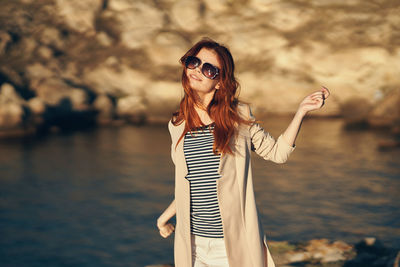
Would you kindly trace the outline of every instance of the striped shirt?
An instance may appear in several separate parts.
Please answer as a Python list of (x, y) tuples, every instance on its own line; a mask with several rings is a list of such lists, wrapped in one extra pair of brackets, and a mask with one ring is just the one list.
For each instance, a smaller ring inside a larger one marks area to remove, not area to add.
[(186, 178), (190, 183), (190, 211), (191, 233), (199, 236), (217, 238), (224, 238), (216, 188), (216, 179), (221, 177), (218, 172), (220, 160), (220, 155), (215, 155), (212, 150), (214, 141), (213, 130), (215, 125), (211, 124), (206, 126), (200, 127), (195, 130), (186, 133), (184, 139), (184, 151), (188, 172)]

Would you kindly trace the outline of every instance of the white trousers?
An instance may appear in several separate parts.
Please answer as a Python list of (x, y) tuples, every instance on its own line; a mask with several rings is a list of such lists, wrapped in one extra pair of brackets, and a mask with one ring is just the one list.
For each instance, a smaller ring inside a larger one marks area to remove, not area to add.
[(192, 244), (191, 243), (192, 249), (192, 260), (193, 258), (192, 267), (229, 267), (224, 240), (223, 238), (210, 238), (206, 237), (198, 236), (191, 234)]

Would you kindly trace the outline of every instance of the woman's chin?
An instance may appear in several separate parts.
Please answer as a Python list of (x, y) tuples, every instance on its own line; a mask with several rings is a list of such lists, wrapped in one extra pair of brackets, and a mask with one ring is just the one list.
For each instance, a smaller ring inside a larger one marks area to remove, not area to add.
[(201, 85), (200, 85), (199, 81), (193, 80), (190, 81), (190, 86), (193, 90), (198, 91)]
[(191, 86), (193, 84), (197, 85), (200, 84), (201, 81), (199, 80), (195, 80), (197, 79), (190, 78), (190, 82)]

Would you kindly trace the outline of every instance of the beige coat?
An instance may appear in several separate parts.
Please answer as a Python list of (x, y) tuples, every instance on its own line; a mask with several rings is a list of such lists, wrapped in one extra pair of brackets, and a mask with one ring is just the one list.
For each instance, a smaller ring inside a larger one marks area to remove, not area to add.
[[(295, 147), (290, 146), (281, 136), (276, 140), (258, 124), (254, 122), (251, 126), (247, 125), (240, 125), (237, 138), (232, 138), (231, 143), (234, 149), (235, 155), (225, 154), (221, 156), (219, 170), (221, 178), (217, 179), (217, 192), (227, 254), (230, 267), (275, 267), (274, 262), (269, 251), (256, 205), (254, 192), (250, 156), (252, 150), (266, 160), (270, 160), (277, 163), (284, 163)], [(175, 127), (170, 120), (168, 126), (172, 140), (171, 151), (171, 156), (175, 166), (175, 188), (176, 220), (174, 244), (174, 259), (176, 267), (192, 267), (191, 239), (190, 230), (190, 191), (189, 182), (185, 177), (188, 173), (183, 148), (183, 138), (179, 143), (175, 151), (175, 146), (184, 129), (184, 122)], [(239, 104), (238, 109), (241, 116), (255, 120), (247, 104)]]

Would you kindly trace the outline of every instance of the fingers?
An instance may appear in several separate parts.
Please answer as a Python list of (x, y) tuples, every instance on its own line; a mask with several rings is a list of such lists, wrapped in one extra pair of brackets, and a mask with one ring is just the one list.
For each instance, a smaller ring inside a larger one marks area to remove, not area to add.
[(321, 96), (323, 100), (324, 99), (327, 99), (329, 97), (330, 93), (330, 92), (326, 87), (322, 86), (322, 88), (320, 91), (316, 91), (308, 96), (312, 98), (316, 96)]
[(319, 99), (321, 99), (323, 101), (328, 97), (329, 97), (330, 94), (328, 90), (324, 88), (324, 89), (321, 90), (323, 91), (319, 91), (314, 93), (310, 95), (310, 98), (314, 100)]
[(330, 94), (329, 90), (326, 87), (322, 86), (322, 89), (311, 94), (306, 97), (300, 104), (303, 110), (310, 111), (315, 110), (320, 108), (325, 105), (325, 100)]
[(325, 102), (321, 99), (319, 98), (317, 99), (311, 99), (307, 101), (304, 101), (304, 104), (316, 104), (321, 102)]
[(174, 231), (170, 230), (160, 230), (160, 235), (165, 238), (166, 238), (171, 235), (171, 233)]
[(320, 96), (315, 96), (317, 97), (305, 99), (302, 103), (301, 105), (302, 105), (306, 106), (308, 111), (320, 108), (321, 107), (324, 105), (324, 99)]
[(172, 231), (164, 231), (160, 230), (160, 235), (164, 238), (166, 238), (171, 235)]
[(160, 234), (163, 238), (167, 238), (170, 234), (171, 233), (165, 233), (160, 231)]
[(310, 97), (305, 100), (304, 103), (311, 104), (317, 104), (322, 102), (323, 104), (324, 100), (323, 96), (318, 95), (316, 96)]
[(167, 224), (163, 226), (164, 227), (159, 228), (160, 235), (164, 238), (167, 238), (175, 229), (174, 225), (173, 225), (170, 223)]
[(330, 91), (328, 90), (329, 89), (324, 86), (322, 86), (322, 88), (324, 95), (325, 99), (327, 99), (329, 97), (330, 93)]
[(309, 97), (322, 96), (323, 94), (323, 92), (321, 91), (317, 91), (309, 95)]
[(308, 96), (313, 97), (319, 96), (324, 97), (325, 95), (323, 91), (317, 91), (313, 93)]
[(316, 102), (304, 103), (304, 106), (302, 106), (308, 110), (306, 111), (309, 111), (321, 108), (324, 104), (324, 102), (320, 101), (321, 102)]
[(324, 99), (324, 95), (323, 94), (319, 95), (320, 94), (312, 96), (311, 95), (311, 99)]

